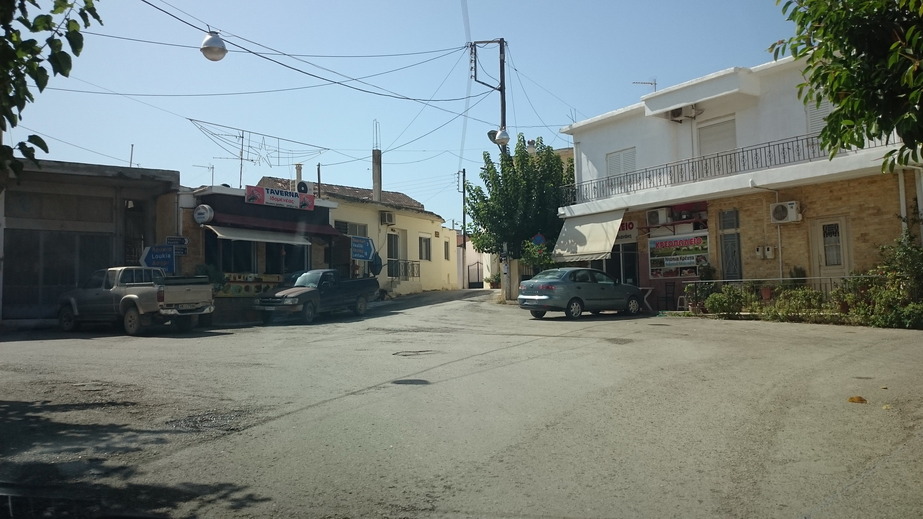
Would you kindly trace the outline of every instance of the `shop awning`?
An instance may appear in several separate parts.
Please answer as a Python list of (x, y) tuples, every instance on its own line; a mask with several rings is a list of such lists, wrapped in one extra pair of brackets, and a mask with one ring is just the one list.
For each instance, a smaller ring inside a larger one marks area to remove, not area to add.
[(554, 261), (563, 262), (572, 262), (596, 260), (609, 258), (625, 211), (621, 210), (567, 218), (553, 250)]
[(221, 239), (236, 241), (265, 242), (270, 243), (279, 243), (297, 245), (309, 245), (312, 243), (305, 237), (297, 234), (269, 231), (205, 225), (205, 227), (212, 231)]

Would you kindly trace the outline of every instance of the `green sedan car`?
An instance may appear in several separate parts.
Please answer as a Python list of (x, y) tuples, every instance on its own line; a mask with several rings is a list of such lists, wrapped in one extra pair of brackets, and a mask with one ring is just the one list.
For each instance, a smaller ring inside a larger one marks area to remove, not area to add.
[(641, 310), (642, 293), (638, 287), (620, 282), (605, 272), (589, 268), (556, 268), (543, 271), (519, 285), (518, 307), (529, 311), (534, 318), (540, 319), (549, 311), (563, 311), (566, 317), (573, 319), (580, 317), (585, 310), (595, 314), (605, 311), (617, 311), (632, 315), (638, 314)]

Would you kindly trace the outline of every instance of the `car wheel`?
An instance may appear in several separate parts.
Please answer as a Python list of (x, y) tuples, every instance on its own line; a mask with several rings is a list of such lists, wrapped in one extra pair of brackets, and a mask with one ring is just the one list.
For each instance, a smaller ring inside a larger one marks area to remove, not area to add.
[(365, 314), (367, 309), (368, 302), (366, 296), (359, 296), (356, 301), (355, 305), (349, 309), (357, 316), (361, 316)]
[(141, 333), (142, 327), (141, 317), (137, 307), (131, 306), (126, 311), (123, 317), (123, 327), (126, 333), (133, 336)]
[(583, 312), (583, 304), (580, 299), (574, 298), (568, 302), (565, 311), (566, 318), (573, 319), (579, 318)]
[(641, 309), (641, 303), (638, 297), (632, 295), (628, 300), (626, 307), (626, 311), (628, 315), (636, 315), (640, 313)]
[(546, 315), (546, 311), (535, 310), (531, 310), (530, 313), (535, 319), (541, 319)]
[(68, 305), (62, 307), (59, 312), (59, 325), (62, 330), (66, 332), (73, 332), (80, 326), (76, 319), (72, 308)]
[(313, 303), (309, 302), (305, 302), (303, 306), (302, 315), (302, 319), (305, 324), (311, 324), (314, 320), (316, 315), (316, 311)]
[(262, 312), (261, 313), (261, 318), (263, 325), (268, 325), (272, 323), (274, 317), (273, 312), (268, 311), (264, 311)]

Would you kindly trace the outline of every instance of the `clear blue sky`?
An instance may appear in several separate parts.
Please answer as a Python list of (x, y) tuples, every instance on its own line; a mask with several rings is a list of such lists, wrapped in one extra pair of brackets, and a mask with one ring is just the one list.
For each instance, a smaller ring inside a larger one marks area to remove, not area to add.
[[(562, 126), (636, 103), (653, 87), (634, 82), (656, 82), (661, 89), (733, 66), (755, 66), (773, 60), (766, 47), (794, 31), (773, 0), (670, 0), (628, 2), (620, 0), (529, 1), (475, 0), (320, 1), (164, 0), (97, 0), (97, 7), (105, 25), (88, 28), (84, 53), (75, 60), (71, 78), (56, 77), (24, 112), (21, 124), (4, 139), (19, 141), (35, 131), (44, 136), (52, 151), (40, 159), (124, 165), (181, 171), (181, 183), (192, 188), (212, 183), (208, 165), (213, 165), (215, 184), (254, 184), (265, 175), (294, 179), (294, 162), (303, 162), (306, 179), (315, 181), (318, 162), (323, 182), (371, 188), (370, 151), (377, 140), (383, 152), (383, 189), (407, 193), (451, 224), (461, 225), (462, 209), (456, 174), (465, 167), (469, 180), (477, 181), (485, 150), (496, 160), (497, 150), (485, 133), (499, 124), (499, 93), (471, 80), (468, 41), (507, 39), (507, 123), (510, 134), (542, 139), (557, 149), (572, 146), (567, 136), (557, 133)], [(197, 50), (207, 26), (220, 31), (227, 41), (266, 57), (233, 50), (222, 62), (208, 62)], [(500, 66), (496, 44), (478, 51), (478, 79), (496, 85)], [(237, 160), (243, 129), (248, 161)], [(426, 104), (405, 98), (441, 100)]]

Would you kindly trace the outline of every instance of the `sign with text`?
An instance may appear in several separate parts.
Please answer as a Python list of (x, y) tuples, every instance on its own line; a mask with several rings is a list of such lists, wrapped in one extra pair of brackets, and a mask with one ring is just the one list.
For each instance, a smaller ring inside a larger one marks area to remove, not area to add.
[(275, 206), (303, 210), (314, 210), (315, 195), (293, 191), (247, 185), (245, 192), (245, 202), (250, 204)]
[(172, 274), (175, 272), (175, 257), (173, 245), (156, 245), (149, 247), (145, 247), (142, 253), (140, 262), (142, 266), (149, 267), (158, 267), (164, 270), (165, 273)]
[(660, 238), (652, 238), (648, 240), (650, 257), (650, 278), (679, 277), (694, 277), (698, 275), (698, 267), (708, 264), (708, 237), (707, 233)]
[(371, 260), (374, 252), (374, 249), (372, 239), (367, 237), (351, 236), (351, 258), (355, 260), (362, 260), (367, 261)]
[(639, 227), (635, 221), (629, 221), (623, 220), (617, 233), (615, 244), (630, 243), (635, 243), (638, 239), (638, 231)]

